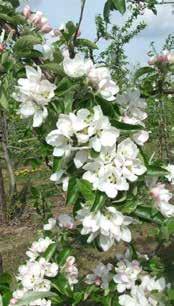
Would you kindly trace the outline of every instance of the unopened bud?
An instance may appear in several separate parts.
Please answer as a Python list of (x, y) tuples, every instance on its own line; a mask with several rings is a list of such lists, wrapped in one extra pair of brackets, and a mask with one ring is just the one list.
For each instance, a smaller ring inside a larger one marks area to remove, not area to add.
[(31, 9), (29, 5), (26, 5), (23, 9), (23, 15), (27, 18), (29, 18), (31, 14)]
[(0, 53), (1, 53), (5, 50), (5, 46), (1, 43), (0, 44)]
[(52, 31), (52, 27), (48, 24), (50, 23), (47, 23), (43, 25), (40, 30), (42, 31), (40, 32), (47, 33), (48, 33)]

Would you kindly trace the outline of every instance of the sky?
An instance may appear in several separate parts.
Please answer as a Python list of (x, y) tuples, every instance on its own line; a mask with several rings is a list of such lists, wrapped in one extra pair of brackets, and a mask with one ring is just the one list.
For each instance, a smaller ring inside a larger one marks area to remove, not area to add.
[[(174, 6), (168, 5), (158, 5), (158, 13), (156, 17), (151, 11), (147, 10), (144, 15), (139, 18), (139, 21), (145, 21), (148, 25), (146, 29), (137, 36), (126, 46), (125, 50), (131, 64), (135, 65), (139, 62), (143, 66), (148, 60), (147, 54), (151, 42), (154, 41), (158, 51), (165, 42), (165, 40), (170, 33), (174, 33)], [(25, 0), (25, 3), (27, 3), (31, 6), (33, 10), (39, 10), (43, 11), (46, 16), (53, 27), (58, 27), (62, 24), (70, 20), (77, 22), (79, 17), (80, 10), (81, 0), (28, 0), (28, 2)], [(96, 38), (95, 37), (95, 15), (102, 13), (103, 7), (106, 0), (87, 0), (84, 15), (83, 21), (81, 27), (81, 37), (92, 39)], [(112, 23), (120, 25), (123, 23), (127, 16), (125, 14), (124, 18), (120, 13), (116, 12), (112, 15)]]

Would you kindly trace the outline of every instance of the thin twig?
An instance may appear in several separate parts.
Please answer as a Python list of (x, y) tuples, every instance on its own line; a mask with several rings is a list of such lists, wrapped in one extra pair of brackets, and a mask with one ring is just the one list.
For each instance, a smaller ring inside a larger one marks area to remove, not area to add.
[(81, 10), (78, 24), (76, 30), (75, 35), (74, 33), (73, 44), (75, 45), (78, 35), (79, 31), (82, 21), (85, 7), (86, 1), (87, 0), (82, 0)]

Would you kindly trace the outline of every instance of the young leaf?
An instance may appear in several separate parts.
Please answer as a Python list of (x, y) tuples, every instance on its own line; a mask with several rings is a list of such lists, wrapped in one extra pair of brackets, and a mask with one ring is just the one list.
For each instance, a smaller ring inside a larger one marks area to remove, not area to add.
[(71, 177), (69, 181), (67, 195), (66, 203), (69, 205), (74, 204), (76, 201), (78, 197), (79, 193), (77, 182), (77, 181), (76, 177)]
[(93, 42), (87, 39), (77, 39), (76, 41), (76, 45), (82, 47), (88, 47), (90, 49), (98, 49), (98, 46)]
[(125, 0), (112, 0), (112, 2), (116, 10), (117, 10), (122, 14), (124, 14), (126, 10), (126, 4)]
[(95, 212), (102, 208), (105, 203), (106, 199), (106, 195), (105, 194), (101, 192), (97, 192), (96, 196), (95, 201), (91, 209), (91, 211), (94, 211)]
[(138, 130), (142, 130), (142, 126), (138, 125), (129, 124), (115, 120), (116, 119), (111, 119), (111, 122), (112, 126), (113, 126), (119, 129), (128, 130), (133, 130), (131, 131)]
[(91, 204), (93, 204), (95, 199), (95, 192), (93, 191), (92, 184), (89, 182), (83, 179), (79, 179), (78, 182), (78, 188), (81, 194), (82, 194), (86, 201), (90, 203)]

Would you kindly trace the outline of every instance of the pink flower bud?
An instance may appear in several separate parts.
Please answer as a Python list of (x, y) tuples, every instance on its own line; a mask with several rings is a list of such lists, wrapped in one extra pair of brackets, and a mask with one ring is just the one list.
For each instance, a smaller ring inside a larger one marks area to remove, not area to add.
[(174, 64), (174, 53), (169, 53), (167, 56), (167, 57), (169, 64)]
[(41, 21), (42, 16), (43, 18), (43, 13), (41, 11), (37, 11), (36, 13), (31, 16), (31, 21), (34, 25), (38, 25)]
[(1, 53), (5, 50), (5, 46), (1, 43), (0, 44), (0, 53)]
[(44, 16), (43, 16), (40, 21), (40, 27), (41, 27), (48, 23), (48, 19)]
[(48, 32), (52, 31), (52, 27), (48, 24), (50, 23), (47, 23), (43, 25), (40, 30), (42, 31), (40, 32), (46, 33), (50, 33)]
[(77, 37), (80, 37), (81, 35), (81, 31), (79, 30), (78, 29)]
[(23, 9), (23, 15), (27, 18), (29, 18), (31, 14), (31, 9), (29, 5), (26, 5)]

